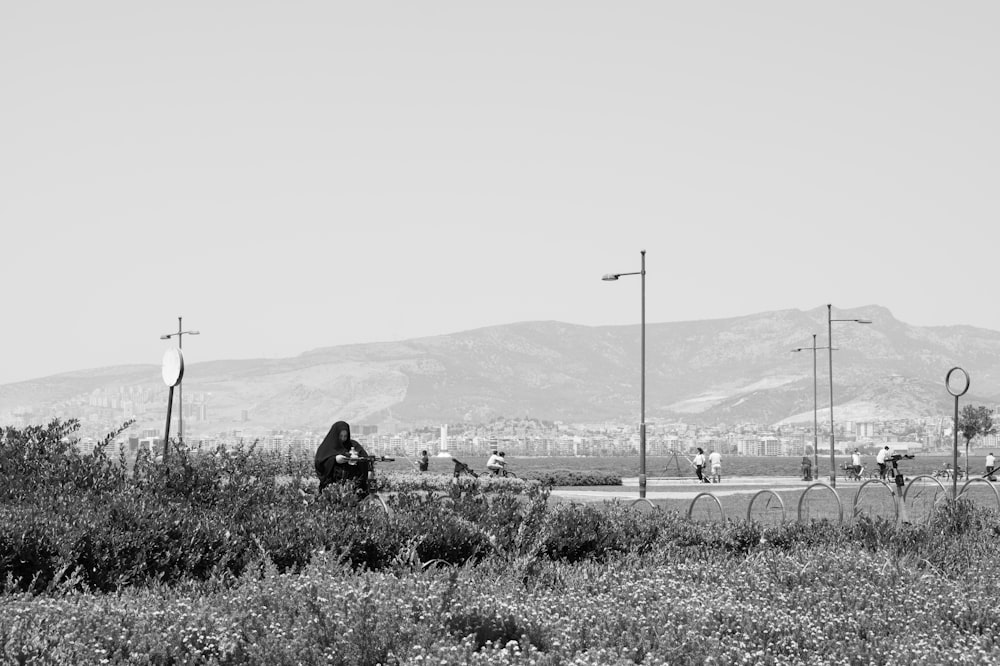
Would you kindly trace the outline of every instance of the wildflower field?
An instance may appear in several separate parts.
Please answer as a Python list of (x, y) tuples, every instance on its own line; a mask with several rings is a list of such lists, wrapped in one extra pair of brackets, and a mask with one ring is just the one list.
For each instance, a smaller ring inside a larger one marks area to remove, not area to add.
[(66, 442), (75, 424), (55, 422), (47, 427), (3, 430), (0, 449), (0, 663), (9, 664), (885, 664), (995, 663), (1000, 660), (1000, 623), (995, 576), (1000, 517), (983, 503), (965, 500), (939, 503), (922, 521), (898, 527), (885, 519), (863, 515), (843, 525), (824, 520), (766, 525), (750, 521), (696, 522), (668, 509), (642, 510), (620, 503), (551, 503), (542, 483), (451, 485), (446, 497), (401, 483), (389, 496), (391, 516), (369, 502), (355, 507), (335, 491), (316, 498), (311, 479), (300, 478), (278, 462), (249, 452), (240, 456), (170, 457), (167, 466), (141, 458), (132, 466), (99, 455), (79, 455)]

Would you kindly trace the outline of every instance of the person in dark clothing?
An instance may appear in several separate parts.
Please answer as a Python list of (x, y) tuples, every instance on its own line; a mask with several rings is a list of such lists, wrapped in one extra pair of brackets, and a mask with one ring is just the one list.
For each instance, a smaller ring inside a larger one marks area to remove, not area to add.
[(350, 484), (361, 498), (369, 493), (368, 476), (370, 464), (367, 460), (358, 460), (359, 457), (368, 458), (368, 453), (358, 442), (351, 439), (350, 425), (343, 421), (338, 421), (332, 427), (318, 448), (315, 457), (315, 470), (320, 482), (319, 491), (322, 492), (324, 488), (332, 483)]
[(429, 470), (429, 458), (427, 450), (423, 450), (418, 461), (418, 468), (420, 472), (425, 472)]

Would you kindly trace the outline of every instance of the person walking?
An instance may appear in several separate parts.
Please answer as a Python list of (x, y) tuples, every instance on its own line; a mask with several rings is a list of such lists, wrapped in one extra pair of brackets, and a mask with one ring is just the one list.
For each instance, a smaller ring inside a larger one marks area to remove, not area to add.
[(995, 458), (993, 453), (989, 452), (986, 457), (985, 464), (986, 472), (986, 476), (989, 481), (994, 481), (995, 479), (993, 474), (995, 466)]
[(418, 469), (420, 472), (424, 472), (428, 471), (429, 467), (429, 458), (427, 450), (422, 450), (421, 454), (418, 460)]
[(714, 450), (709, 453), (709, 461), (711, 468), (711, 483), (721, 483), (721, 462), (722, 458), (720, 452)]
[(705, 483), (709, 483), (708, 479), (704, 477), (705, 456), (702, 447), (697, 447), (697, 454), (694, 459), (693, 463), (695, 467), (696, 473), (698, 480)]
[(861, 461), (861, 455), (856, 447), (852, 454), (852, 466), (854, 470), (855, 477), (860, 480), (863, 468)]

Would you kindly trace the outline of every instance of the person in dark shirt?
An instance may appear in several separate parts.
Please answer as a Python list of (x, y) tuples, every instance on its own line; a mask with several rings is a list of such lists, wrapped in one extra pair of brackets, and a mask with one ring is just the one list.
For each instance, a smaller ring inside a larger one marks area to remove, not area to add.
[(315, 457), (315, 470), (320, 482), (319, 488), (320, 492), (331, 483), (341, 483), (352, 486), (361, 498), (369, 493), (368, 478), (370, 462), (361, 458), (368, 458), (368, 453), (358, 442), (351, 439), (350, 425), (343, 421), (338, 421), (332, 427), (318, 448)]
[(418, 468), (420, 472), (424, 472), (428, 471), (429, 467), (429, 458), (427, 450), (423, 450), (418, 461)]

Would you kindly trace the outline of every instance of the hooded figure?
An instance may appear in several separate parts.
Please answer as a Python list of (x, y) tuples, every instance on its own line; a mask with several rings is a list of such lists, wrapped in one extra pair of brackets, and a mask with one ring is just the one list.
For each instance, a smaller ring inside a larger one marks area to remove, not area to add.
[[(332, 427), (318, 448), (314, 460), (315, 470), (320, 481), (320, 492), (331, 483), (351, 480), (361, 495), (368, 495), (368, 472), (370, 464), (366, 461), (351, 462), (352, 448), (358, 456), (367, 457), (367, 452), (359, 443), (351, 439), (349, 423), (338, 421)], [(338, 457), (342, 457), (342, 461), (338, 461)]]

